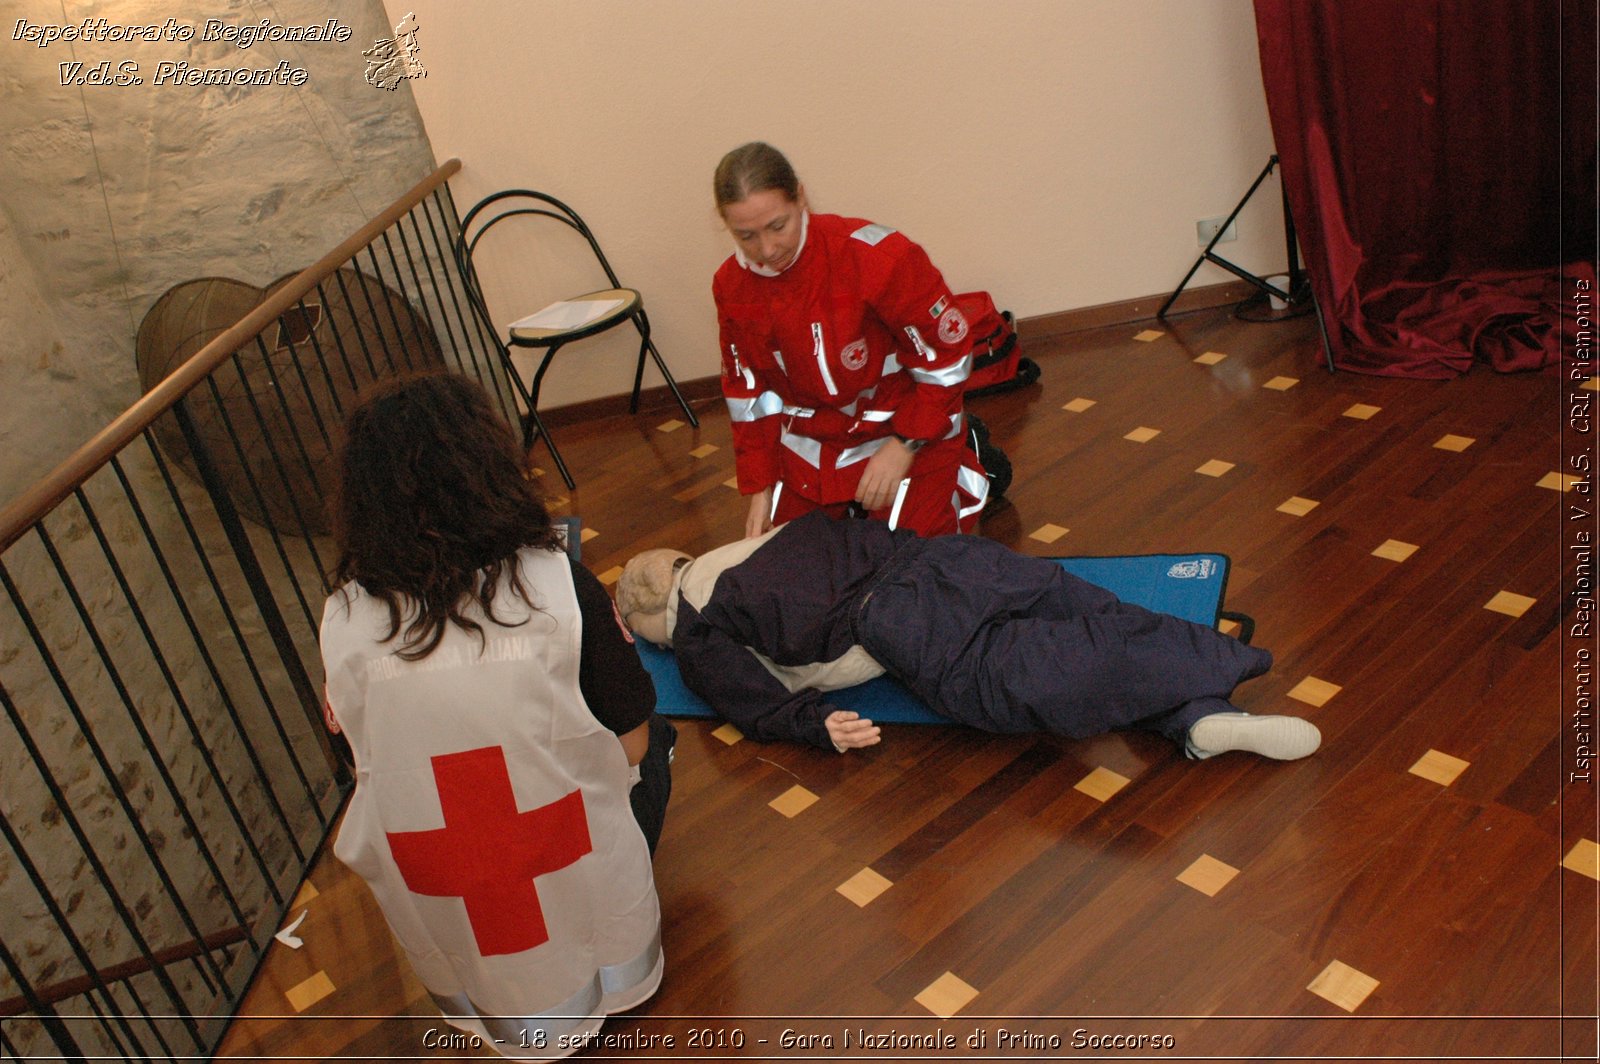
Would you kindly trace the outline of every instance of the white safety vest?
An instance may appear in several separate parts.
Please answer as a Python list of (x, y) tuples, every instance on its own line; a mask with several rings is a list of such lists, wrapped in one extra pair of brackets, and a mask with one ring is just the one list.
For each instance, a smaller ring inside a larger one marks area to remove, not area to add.
[(467, 615), (482, 625), (485, 640), (452, 624), (429, 657), (408, 663), (395, 654), (402, 639), (379, 643), (389, 625), (387, 608), (352, 583), (330, 597), (320, 629), (329, 707), (355, 752), (356, 784), (334, 852), (369, 884), (398, 942), (440, 1008), (507, 1055), (547, 1058), (565, 1055), (610, 1012), (634, 1006), (653, 992), (661, 975), (659, 912), (648, 848), (629, 807), (630, 770), (618, 738), (596, 720), (581, 696), (578, 681), (582, 625), (567, 559), (559, 553), (528, 548), (519, 553), (522, 581), (540, 608), (536, 611), (503, 588), (495, 597), (496, 625), (473, 606)]

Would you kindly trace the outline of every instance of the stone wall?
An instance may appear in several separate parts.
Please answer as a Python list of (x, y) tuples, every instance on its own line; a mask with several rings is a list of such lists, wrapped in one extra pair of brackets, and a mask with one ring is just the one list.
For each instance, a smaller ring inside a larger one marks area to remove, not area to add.
[[(434, 168), (408, 84), (391, 91), (368, 85), (363, 50), (394, 34), (378, 0), (310, 2), (0, 2), (0, 503), (9, 501), (139, 398), (133, 339), (146, 310), (172, 285), (194, 278), (223, 275), (261, 286), (309, 265)], [(40, 541), (29, 536), (0, 559), (72, 688), (74, 707), (47, 674), (10, 596), (0, 594), (0, 674), (11, 717), (19, 718), (112, 878), (135, 886), (125, 901), (154, 949), (192, 939), (166, 888), (149, 875), (145, 845), (153, 846), (205, 932), (232, 922), (235, 904), (251, 919), (274, 919), (277, 904), (257, 887), (228, 902), (219, 882), (257, 862), (236, 840), (214, 846), (220, 878), (202, 857), (169, 791), (197, 794), (201, 838), (237, 839), (236, 821), (269, 823), (276, 815), (250, 754), (254, 749), (274, 783), (290, 776), (273, 727), (260, 716), (261, 691), (235, 654), (202, 663), (138, 522), (110, 472), (99, 474), (86, 491), (130, 588), (125, 595), (83, 507), (71, 500), (44, 525), (93, 621), (85, 626)], [(10, 720), (0, 721), (0, 778), (6, 779), (4, 814), (97, 965), (127, 960), (138, 953)], [(7, 946), (37, 985), (79, 974), (78, 961), (10, 849), (0, 846), (0, 910)], [(158, 541), (168, 544), (180, 586), (198, 586), (201, 576), (149, 451), (138, 443), (123, 462)], [(205, 40), (209, 19), (224, 27), (259, 27), (263, 18), (286, 27), (334, 26), (334, 40)], [(268, 70), (269, 84), (187, 84), (186, 73), (241, 68)], [(161, 671), (127, 601), (131, 598), (171, 658)], [(122, 26), (157, 26), (159, 40), (85, 40), (83, 26), (98, 37), (125, 36)], [(264, 856), (270, 866), (292, 867), (295, 827)], [(238, 813), (228, 810), (197, 750), (208, 746)], [(7, 1024), (19, 1052), (44, 1046), (42, 1030)], [(127, 1052), (98, 1039), (99, 1024), (73, 1024), (88, 1051)], [(144, 752), (135, 718), (164, 754), (165, 775)], [(114, 778), (134, 805), (144, 839), (113, 798)], [(174, 1011), (147, 979), (141, 992), (152, 1011)], [(308, 721), (289, 720), (290, 745), (311, 743)], [(245, 607), (239, 618), (249, 639), (260, 639), (260, 621)], [(204, 630), (221, 630), (226, 620), (215, 609), (196, 618)], [(180, 491), (203, 515), (205, 501), (180, 474)], [(196, 965), (181, 992), (206, 993)], [(201, 538), (215, 547), (215, 525), (202, 521)], [(268, 676), (264, 685), (281, 697), (282, 676)], [(67, 26), (78, 36), (39, 43)], [(63, 1011), (89, 1012), (81, 1000), (62, 1004)], [(0, 998), (17, 991), (0, 975)]]

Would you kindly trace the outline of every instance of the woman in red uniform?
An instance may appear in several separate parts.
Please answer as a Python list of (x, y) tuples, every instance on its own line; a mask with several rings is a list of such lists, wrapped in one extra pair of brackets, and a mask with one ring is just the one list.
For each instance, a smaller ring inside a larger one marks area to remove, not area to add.
[(928, 535), (971, 530), (987, 497), (988, 481), (966, 441), (961, 389), (971, 370), (969, 326), (947, 285), (924, 251), (895, 230), (863, 220), (809, 212), (803, 188), (783, 154), (759, 141), (726, 154), (714, 174), (714, 198), (737, 250), (717, 271), (713, 285), (721, 332), (723, 392), (730, 408), (740, 491), (751, 497), (745, 532), (752, 537), (814, 508), (842, 517), (852, 503), (892, 525)]

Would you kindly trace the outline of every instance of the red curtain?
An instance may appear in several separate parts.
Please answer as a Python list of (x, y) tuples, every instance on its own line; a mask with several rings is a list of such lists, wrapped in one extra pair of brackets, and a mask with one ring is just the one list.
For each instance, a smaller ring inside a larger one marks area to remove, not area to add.
[(1579, 276), (1595, 277), (1595, 0), (1254, 0), (1264, 84), (1283, 180), (1337, 367), (1374, 374), (1426, 378), (1451, 378), (1481, 360), (1502, 371), (1537, 369), (1560, 361), (1561, 311)]

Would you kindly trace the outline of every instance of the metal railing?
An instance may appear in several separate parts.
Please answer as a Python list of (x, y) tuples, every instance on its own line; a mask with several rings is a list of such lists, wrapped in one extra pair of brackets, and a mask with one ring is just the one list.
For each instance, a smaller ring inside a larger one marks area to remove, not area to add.
[(454, 159), (210, 341), (56, 469), (0, 512), (0, 779), (4, 780), (0, 859), (0, 912), (6, 913), (0, 950), (0, 1050), (8, 1056), (161, 1058), (211, 1053), (329, 831), (352, 781), (322, 726), (317, 629), (333, 558), (321, 506), (337, 425), (365, 383), (407, 369), (437, 366), (477, 377), (515, 423), (518, 412), (497, 343), (474, 318), (452, 250), (460, 224), (446, 182), (460, 167)]

